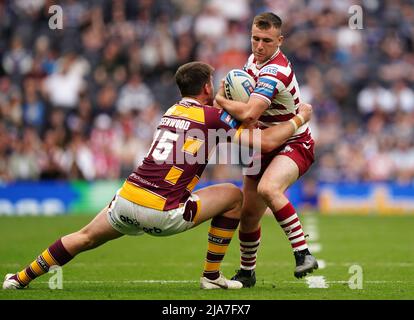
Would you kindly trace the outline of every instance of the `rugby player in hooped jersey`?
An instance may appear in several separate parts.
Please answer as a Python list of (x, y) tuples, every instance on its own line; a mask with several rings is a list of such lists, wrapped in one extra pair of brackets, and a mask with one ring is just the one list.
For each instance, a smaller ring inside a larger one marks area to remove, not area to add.
[[(242, 201), (242, 192), (232, 184), (217, 184), (192, 193), (207, 163), (208, 157), (216, 143), (208, 144), (208, 130), (224, 130), (232, 135), (245, 145), (254, 146), (258, 139), (263, 147), (270, 150), (285, 142), (294, 133), (297, 126), (310, 119), (312, 109), (310, 105), (303, 104), (299, 113), (292, 122), (278, 128), (271, 128), (258, 135), (252, 134), (260, 130), (246, 129), (222, 109), (212, 107), (214, 96), (212, 80), (213, 67), (199, 61), (182, 65), (176, 72), (176, 81), (182, 96), (182, 100), (170, 108), (164, 115), (160, 123), (149, 151), (142, 164), (131, 173), (108, 206), (103, 209), (90, 223), (78, 231), (61, 237), (45, 250), (25, 268), (14, 274), (7, 274), (3, 283), (3, 289), (22, 289), (28, 286), (31, 281), (48, 271), (51, 266), (66, 264), (81, 252), (95, 248), (110, 240), (126, 235), (140, 235), (145, 233), (155, 236), (166, 236), (179, 233), (194, 227), (207, 220), (212, 219), (208, 234), (208, 249), (203, 274), (200, 280), (200, 286), (204, 289), (242, 289), (242, 282), (227, 279), (220, 273), (220, 264), (225, 254), (234, 232), (238, 226)], [(202, 155), (201, 161), (189, 162), (192, 156), (197, 157), (198, 153)], [(205, 135), (192, 136), (188, 134), (191, 130)]]
[[(267, 153), (258, 153), (253, 156), (260, 165), (260, 171), (257, 175), (257, 169), (245, 175), (243, 185), (244, 200), (241, 215), (239, 234), (241, 258), (240, 269), (232, 279), (241, 281), (245, 287), (251, 287), (255, 285), (256, 279), (255, 272), (257, 252), (259, 247), (261, 234), (260, 220), (268, 206), (286, 234), (293, 250), (296, 264), (293, 276), (300, 278), (318, 268), (317, 260), (310, 253), (307, 245), (300, 221), (294, 208), (284, 193), (294, 182), (306, 172), (314, 161), (314, 143), (307, 123), (298, 127), (293, 136), (284, 144)], [(258, 122), (261, 128), (278, 126), (293, 118), (297, 112), (300, 102), (300, 94), (298, 84), (290, 62), (280, 50), (283, 39), (281, 31), (282, 21), (277, 15), (269, 12), (257, 15), (253, 20), (251, 34), (251, 41), (252, 53), (243, 69), (250, 74), (256, 82), (256, 86), (247, 103), (229, 100), (220, 91), (216, 96), (216, 102), (234, 117), (244, 123)], [(255, 169), (254, 161), (250, 169)]]

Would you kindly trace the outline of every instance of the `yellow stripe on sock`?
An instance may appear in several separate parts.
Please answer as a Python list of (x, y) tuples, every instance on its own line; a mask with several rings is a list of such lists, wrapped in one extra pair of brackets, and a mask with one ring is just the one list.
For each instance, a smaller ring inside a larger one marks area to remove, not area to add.
[(228, 247), (228, 245), (219, 245), (213, 244), (209, 242), (208, 245), (208, 251), (212, 253), (218, 254), (222, 254), (225, 253)]
[(32, 280), (27, 274), (25, 270), (25, 269), (17, 273), (18, 280), (24, 285), (26, 285)]
[(219, 229), (212, 226), (211, 226), (209, 230), (209, 233), (217, 237), (224, 238), (232, 238), (233, 235), (235, 230), (229, 230)]
[(221, 261), (219, 262), (211, 262), (205, 261), (204, 271), (209, 272), (214, 271), (218, 271), (220, 268)]
[(45, 272), (38, 263), (36, 259), (35, 261), (33, 261), (30, 265), (31, 268), (33, 272), (37, 275), (41, 275), (45, 273)]
[(48, 250), (47, 248), (42, 254), (42, 256), (46, 262), (49, 266), (49, 267), (54, 265), (58, 265), (58, 263), (54, 260), (52, 256)]

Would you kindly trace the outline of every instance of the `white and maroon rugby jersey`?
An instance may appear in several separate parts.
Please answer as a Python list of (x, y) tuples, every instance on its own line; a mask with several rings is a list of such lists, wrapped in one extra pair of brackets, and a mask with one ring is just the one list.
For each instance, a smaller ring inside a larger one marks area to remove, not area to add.
[[(258, 119), (262, 127), (269, 127), (288, 120), (294, 117), (297, 112), (298, 105), (300, 101), (300, 93), (299, 86), (290, 62), (282, 52), (278, 49), (272, 57), (267, 61), (258, 65), (252, 53), (243, 69), (251, 75), (257, 83), (252, 95), (264, 100), (269, 106)], [(296, 140), (310, 134), (309, 125), (304, 123), (288, 141)]]

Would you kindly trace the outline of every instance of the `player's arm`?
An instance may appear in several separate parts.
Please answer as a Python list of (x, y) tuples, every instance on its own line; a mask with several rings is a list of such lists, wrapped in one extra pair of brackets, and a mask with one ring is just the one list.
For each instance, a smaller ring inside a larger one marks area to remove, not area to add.
[(256, 121), (260, 116), (269, 106), (266, 101), (255, 96), (251, 96), (247, 103), (226, 99), (224, 94), (224, 90), (223, 81), (222, 81), (219, 89), (217, 94), (215, 98), (217, 104), (218, 104), (230, 114), (239, 121), (244, 122), (250, 123)]
[(272, 127), (263, 130), (257, 129), (243, 129), (240, 134), (239, 139), (241, 144), (251, 147), (256, 148), (260, 145), (260, 152), (266, 153), (275, 149), (287, 141), (296, 131), (299, 127), (310, 120), (312, 113), (312, 105), (300, 102), (298, 110), (298, 114), (288, 121), (284, 122)]

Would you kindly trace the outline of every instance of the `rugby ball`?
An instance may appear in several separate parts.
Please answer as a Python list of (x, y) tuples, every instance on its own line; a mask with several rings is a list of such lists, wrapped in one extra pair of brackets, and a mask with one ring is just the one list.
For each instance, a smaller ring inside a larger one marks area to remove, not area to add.
[(226, 76), (224, 82), (224, 88), (225, 94), (227, 99), (244, 102), (248, 102), (250, 95), (254, 90), (256, 83), (252, 76), (243, 70), (239, 69), (232, 69)]

